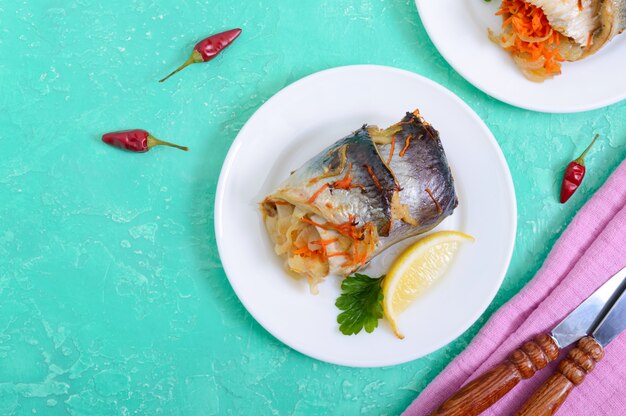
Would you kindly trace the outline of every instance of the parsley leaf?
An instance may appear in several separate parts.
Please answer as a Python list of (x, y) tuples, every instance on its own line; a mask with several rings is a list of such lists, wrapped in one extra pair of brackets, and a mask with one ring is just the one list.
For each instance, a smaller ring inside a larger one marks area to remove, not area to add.
[(337, 317), (337, 321), (340, 325), (340, 331), (345, 335), (350, 335), (357, 334), (364, 328), (366, 332), (370, 333), (378, 326), (378, 322), (383, 316), (383, 308), (382, 303), (383, 299), (382, 286), (383, 276), (376, 278), (372, 278), (366, 275), (356, 273), (344, 279), (341, 285), (342, 293), (336, 301), (335, 305), (342, 311)]

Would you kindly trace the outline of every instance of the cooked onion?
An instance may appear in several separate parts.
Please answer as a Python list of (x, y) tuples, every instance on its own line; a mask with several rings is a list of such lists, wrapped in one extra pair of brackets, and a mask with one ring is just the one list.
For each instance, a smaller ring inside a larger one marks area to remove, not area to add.
[(541, 56), (537, 59), (533, 61), (528, 58), (522, 57), (513, 54), (513, 58), (516, 64), (522, 69), (526, 69), (535, 70), (543, 68), (545, 63), (545, 57)]
[(552, 74), (547, 74), (546, 71), (542, 68), (543, 69), (535, 70), (527, 70), (523, 69), (522, 72), (525, 77), (529, 80), (535, 82), (540, 83), (546, 80), (547, 79), (553, 78), (555, 76)]
[[(498, 45), (505, 49), (511, 46), (513, 46), (516, 38), (516, 34), (509, 31), (504, 32), (500, 35), (496, 35), (491, 29), (488, 29), (488, 33), (489, 39)], [(503, 42), (502, 38), (506, 38)]]
[[(561, 47), (558, 42), (567, 43), (565, 38), (552, 28), (546, 16), (540, 8), (529, 3), (525, 0), (503, 0), (498, 15), (502, 15), (505, 23), (502, 34), (497, 35), (488, 29), (488, 36), (492, 41), (511, 53), (516, 64), (527, 78), (532, 81), (541, 82), (560, 73), (560, 64), (563, 60), (564, 52), (567, 59), (576, 58), (578, 51), (572, 49), (570, 45)], [(516, 19), (520, 20), (521, 25), (513, 21)]]
[(583, 55), (584, 49), (574, 42), (566, 39), (563, 39), (558, 47), (560, 53), (565, 59), (569, 61), (573, 61), (577, 60)]
[[(317, 285), (333, 270), (350, 273), (362, 265), (363, 259), (369, 258), (376, 249), (376, 244), (379, 240), (376, 228), (372, 223), (367, 223), (360, 227), (361, 236), (356, 237), (343, 233), (338, 229), (321, 227), (314, 224), (325, 222), (324, 218), (314, 215), (310, 216), (313, 224), (302, 219), (311, 213), (284, 201), (274, 201), (267, 199), (262, 205), (264, 220), (268, 233), (274, 244), (274, 251), (281, 256), (286, 256), (286, 264), (288, 269), (298, 274), (306, 276), (310, 286), (311, 293), (317, 293)], [(323, 250), (316, 255), (312, 255), (305, 250), (297, 254), (294, 249), (299, 251), (305, 248), (312, 252), (319, 250), (324, 247), (329, 251)], [(326, 244), (319, 243), (322, 240), (331, 240), (335, 240)]]
[(543, 42), (547, 40), (551, 37), (553, 33), (553, 29), (550, 29), (549, 33), (546, 36), (542, 37), (527, 37), (522, 35), (518, 35), (521, 40), (531, 43), (532, 42)]

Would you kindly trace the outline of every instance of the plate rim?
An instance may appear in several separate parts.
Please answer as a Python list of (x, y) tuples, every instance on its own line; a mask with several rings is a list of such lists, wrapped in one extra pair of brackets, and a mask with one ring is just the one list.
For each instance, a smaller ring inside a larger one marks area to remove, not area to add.
[(423, 19), (422, 6), (425, 0), (415, 0), (416, 7), (422, 24), (429, 38), (439, 53), (450, 66), (465, 80), (476, 88), (489, 96), (514, 107), (541, 113), (552, 114), (568, 114), (579, 113), (596, 110), (618, 103), (626, 99), (626, 90), (615, 97), (598, 101), (593, 104), (585, 105), (576, 105), (569, 107), (556, 109), (552, 108), (543, 107), (539, 104), (532, 105), (526, 104), (522, 101), (516, 101), (490, 89), (487, 84), (483, 84), (470, 75), (461, 66), (450, 59), (450, 54), (440, 44), (432, 34), (433, 33), (431, 23), (427, 19)]
[[(255, 110), (242, 127), (231, 145), (222, 165), (215, 194), (214, 207), (214, 223), (216, 242), (220, 259), (225, 275), (238, 299), (250, 315), (271, 335), (285, 345), (302, 354), (317, 360), (331, 364), (355, 368), (377, 368), (403, 364), (416, 360), (436, 351), (457, 339), (473, 325), (487, 309), (494, 299), (501, 287), (510, 265), (515, 246), (517, 231), (517, 202), (514, 184), (509, 166), (499, 144), (486, 124), (470, 106), (458, 96), (442, 85), (426, 77), (411, 71), (385, 65), (365, 64), (358, 64), (334, 67), (318, 71), (305, 76), (282, 88)], [(223, 201), (225, 197), (226, 188), (225, 184), (229, 176), (230, 171), (243, 141), (243, 135), (247, 130), (252, 121), (263, 107), (269, 104), (281, 95), (305, 82), (310, 82), (316, 78), (337, 72), (355, 70), (371, 70), (392, 72), (413, 77), (428, 84), (458, 103), (480, 127), (484, 131), (487, 138), (487, 142), (494, 150), (498, 161), (505, 172), (505, 182), (512, 221), (510, 225), (510, 234), (506, 242), (508, 246), (505, 262), (498, 273), (498, 279), (484, 298), (480, 306), (463, 327), (449, 339), (433, 345), (431, 350), (421, 355), (399, 360), (381, 358), (377, 364), (366, 363), (362, 364), (323, 356), (312, 349), (297, 348), (289, 340), (273, 331), (267, 321), (254, 312), (240, 292), (240, 285), (230, 277), (233, 272), (227, 264), (223, 261), (225, 249), (221, 236), (223, 232), (222, 218), (223, 214)]]

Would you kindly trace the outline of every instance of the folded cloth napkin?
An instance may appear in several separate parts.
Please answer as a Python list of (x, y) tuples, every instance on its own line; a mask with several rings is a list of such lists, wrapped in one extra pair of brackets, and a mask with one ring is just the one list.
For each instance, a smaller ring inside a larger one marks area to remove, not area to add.
[[(612, 275), (626, 265), (626, 161), (624, 161), (601, 188), (584, 206), (557, 242), (537, 274), (524, 289), (496, 312), (463, 352), (453, 360), (405, 411), (403, 415), (429, 415), (447, 398), (469, 381), (481, 375), (505, 359), (511, 352), (536, 335), (550, 330)], [(626, 415), (626, 333), (622, 333), (606, 347), (604, 358), (579, 387), (575, 387), (559, 411), (559, 415)], [(557, 362), (564, 357), (563, 352), (559, 359), (527, 380), (522, 380), (515, 388), (483, 414), (488, 415), (512, 415), (553, 372)]]

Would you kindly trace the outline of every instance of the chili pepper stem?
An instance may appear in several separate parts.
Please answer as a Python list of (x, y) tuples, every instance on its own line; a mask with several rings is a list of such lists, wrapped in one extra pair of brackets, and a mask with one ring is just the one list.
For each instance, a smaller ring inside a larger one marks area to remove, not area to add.
[(148, 143), (148, 148), (150, 148), (161, 145), (177, 148), (184, 151), (189, 151), (188, 147), (184, 146), (182, 146), (172, 143), (160, 140), (151, 135), (148, 135), (147, 139)]
[(160, 83), (164, 82), (166, 80), (186, 67), (194, 63), (195, 63), (192, 57), (190, 57), (187, 61), (175, 70), (165, 77), (163, 79), (159, 80)]
[(180, 66), (175, 70), (165, 77), (158, 81), (161, 83), (188, 66), (195, 63), (201, 62), (204, 60), (203, 59), (199, 52), (197, 52), (194, 48), (194, 50), (191, 56)]
[(594, 138), (587, 148), (584, 151), (578, 158), (573, 161), (583, 166), (584, 166), (584, 158), (593, 145), (595, 143), (599, 136), (599, 134), (596, 134)]

